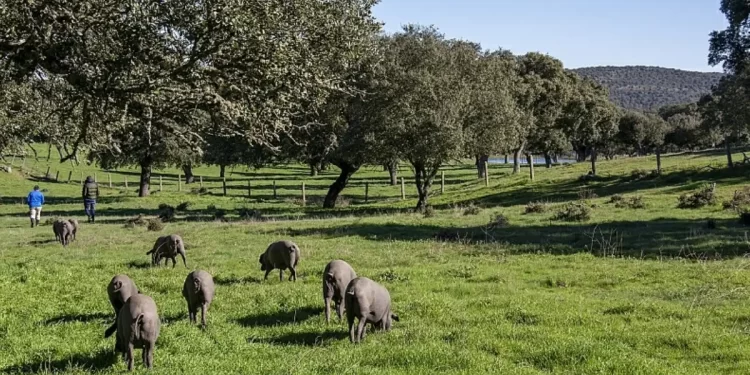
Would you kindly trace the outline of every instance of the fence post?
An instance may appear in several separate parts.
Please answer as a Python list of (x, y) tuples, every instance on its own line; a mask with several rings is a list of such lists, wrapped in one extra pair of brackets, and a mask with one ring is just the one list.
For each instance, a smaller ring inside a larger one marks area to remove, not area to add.
[(48, 166), (47, 170), (44, 177), (45, 177), (45, 179), (49, 178), (50, 176), (50, 166)]
[(444, 193), (445, 191), (445, 172), (443, 171), (441, 171), (441, 193)]
[(249, 178), (247, 184), (247, 188), (248, 198), (252, 197), (251, 196), (251, 181)]
[(72, 176), (73, 172), (71, 171), (70, 170), (67, 183), (69, 183), (67, 184), (71, 183), (72, 179)]
[(11, 166), (13, 166), (15, 161), (16, 156), (15, 153), (12, 157), (11, 164)]
[(534, 155), (530, 154), (528, 156), (529, 169), (531, 182), (535, 180), (535, 178), (534, 163), (533, 156)]
[(127, 175), (125, 175), (125, 179), (124, 183), (125, 185), (125, 189), (128, 189), (128, 179)]
[(365, 203), (368, 203), (369, 193), (369, 182), (366, 182), (365, 185)]
[(80, 175), (80, 184), (83, 185), (84, 183), (83, 173), (81, 170)]
[(203, 181), (203, 177), (201, 176), (199, 176), (200, 187), (203, 188), (204, 186)]
[(303, 207), (306, 206), (306, 187), (305, 182), (302, 182), (302, 203)]
[(404, 200), (406, 199), (405, 190), (405, 184), (404, 179), (405, 178), (401, 177), (401, 199)]
[(161, 175), (159, 175), (159, 191), (162, 192), (163, 190), (163, 176)]
[(94, 175), (94, 182), (97, 182), (98, 184), (98, 177), (96, 172)]
[(108, 172), (108, 184), (109, 188), (112, 188), (112, 182), (111, 173)]
[(226, 177), (224, 177), (222, 178), (223, 194), (225, 196), (227, 196), (227, 190), (226, 181)]
[(55, 181), (58, 182), (59, 182), (59, 174), (60, 172), (59, 169), (56, 173)]
[(181, 192), (182, 190), (181, 178), (181, 174), (178, 173), (178, 192)]
[(273, 198), (276, 199), (277, 199), (277, 189), (276, 182), (274, 179), (273, 184)]
[(486, 162), (484, 162), (484, 186), (490, 187), (490, 163)]
[(24, 170), (22, 169), (24, 168), (26, 159), (25, 155), (24, 155), (21, 167), (20, 166), (20, 170)]

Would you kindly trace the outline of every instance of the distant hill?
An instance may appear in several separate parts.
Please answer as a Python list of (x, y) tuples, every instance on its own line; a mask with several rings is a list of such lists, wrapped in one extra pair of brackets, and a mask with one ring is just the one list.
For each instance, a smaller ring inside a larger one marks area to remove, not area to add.
[(628, 66), (620, 67), (604, 66), (573, 69), (572, 71), (595, 80), (609, 89), (612, 100), (621, 107), (631, 109), (657, 109), (662, 106), (695, 102), (703, 95), (709, 93), (712, 86), (718, 82), (723, 75), (722, 73), (693, 72), (667, 68), (640, 66)]

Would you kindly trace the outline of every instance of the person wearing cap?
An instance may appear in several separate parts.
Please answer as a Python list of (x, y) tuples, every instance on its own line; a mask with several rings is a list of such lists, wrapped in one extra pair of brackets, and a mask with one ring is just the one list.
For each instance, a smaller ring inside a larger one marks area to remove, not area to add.
[(84, 203), (84, 208), (89, 222), (95, 222), (95, 211), (96, 201), (99, 196), (98, 184), (93, 180), (91, 176), (87, 176), (87, 177), (82, 190), (82, 195)]
[(27, 196), (27, 202), (29, 206), (31, 226), (33, 228), (40, 224), (41, 213), (42, 207), (44, 203), (44, 196), (40, 190), (39, 186), (37, 184)]

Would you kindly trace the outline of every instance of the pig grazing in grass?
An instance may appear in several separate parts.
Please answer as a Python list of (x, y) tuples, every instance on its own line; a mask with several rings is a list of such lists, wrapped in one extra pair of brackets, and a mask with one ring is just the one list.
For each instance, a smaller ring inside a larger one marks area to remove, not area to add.
[[(358, 277), (350, 282), (346, 289), (345, 298), (346, 310), (351, 342), (356, 343), (360, 342), (365, 336), (365, 326), (368, 322), (378, 329), (388, 331), (392, 328), (392, 320), (399, 321), (399, 317), (391, 312), (391, 302), (390, 295), (386, 288), (379, 284), (365, 277)], [(355, 318), (360, 320), (355, 330), (354, 324)]]
[(283, 281), (283, 271), (288, 268), (291, 274), (289, 278), (290, 282), (293, 278), (296, 283), (297, 277), (296, 268), (299, 262), (301, 256), (299, 247), (292, 241), (284, 240), (286, 241), (278, 241), (271, 244), (264, 253), (260, 255), (259, 261), (261, 265), (261, 270), (266, 272), (264, 278), (265, 280), (273, 269), (280, 269), (280, 281)]
[(323, 274), (323, 296), (325, 307), (325, 315), (327, 324), (330, 320), (330, 307), (332, 300), (335, 304), (336, 310), (339, 319), (342, 319), (343, 312), (345, 307), (344, 300), (344, 295), (347, 287), (351, 280), (355, 279), (357, 276), (352, 267), (346, 262), (342, 260), (334, 260), (326, 265)]
[(201, 323), (203, 328), (206, 329), (206, 319), (207, 311), (214, 297), (215, 287), (212, 275), (205, 271), (197, 270), (190, 273), (187, 277), (184, 283), (182, 293), (187, 303), (190, 322), (195, 323), (198, 310), (201, 309)]
[(141, 348), (144, 365), (150, 370), (153, 366), (153, 356), (156, 342), (158, 338), (160, 330), (160, 320), (155, 302), (151, 297), (141, 294), (136, 294), (128, 299), (119, 312), (117, 322), (117, 338), (116, 349), (123, 354), (129, 371), (132, 371), (134, 366), (134, 349)]

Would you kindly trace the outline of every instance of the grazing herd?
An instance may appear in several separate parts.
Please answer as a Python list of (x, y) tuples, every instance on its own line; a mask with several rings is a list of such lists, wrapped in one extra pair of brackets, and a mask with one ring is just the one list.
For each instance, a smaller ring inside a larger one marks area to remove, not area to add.
[[(326, 265), (322, 276), (326, 323), (330, 322), (330, 306), (333, 301), (338, 316), (341, 321), (345, 309), (351, 343), (359, 343), (365, 336), (365, 327), (368, 323), (378, 330), (390, 331), (393, 320), (399, 321), (398, 316), (392, 312), (390, 294), (383, 286), (365, 277), (359, 277), (351, 266), (343, 260), (334, 260)], [(129, 372), (134, 369), (134, 349), (142, 349), (142, 361), (147, 368), (152, 368), (154, 353), (161, 326), (157, 305), (151, 297), (141, 293), (136, 284), (129, 276), (120, 274), (113, 277), (107, 287), (107, 294), (115, 314), (114, 323), (106, 329), (104, 336), (108, 338), (115, 334), (115, 351), (123, 356)], [(207, 325), (207, 313), (216, 293), (213, 276), (202, 269), (188, 273), (183, 285), (182, 294), (186, 302), (190, 323), (197, 324), (197, 313), (201, 312), (201, 326), (204, 330)], [(282, 282), (284, 269), (290, 271), (289, 281), (297, 281), (297, 270), (301, 257), (300, 247), (291, 241), (285, 240), (271, 243), (259, 259), (266, 280), (272, 270), (279, 269)], [(151, 250), (145, 254), (151, 256), (152, 265), (160, 265), (162, 259), (171, 259), (175, 268), (177, 255), (181, 256), (187, 268), (184, 242), (179, 235), (160, 236)], [(79, 222), (72, 220), (56, 220), (53, 225), (56, 238), (65, 246), (75, 239)], [(358, 325), (353, 324), (358, 319)]]

